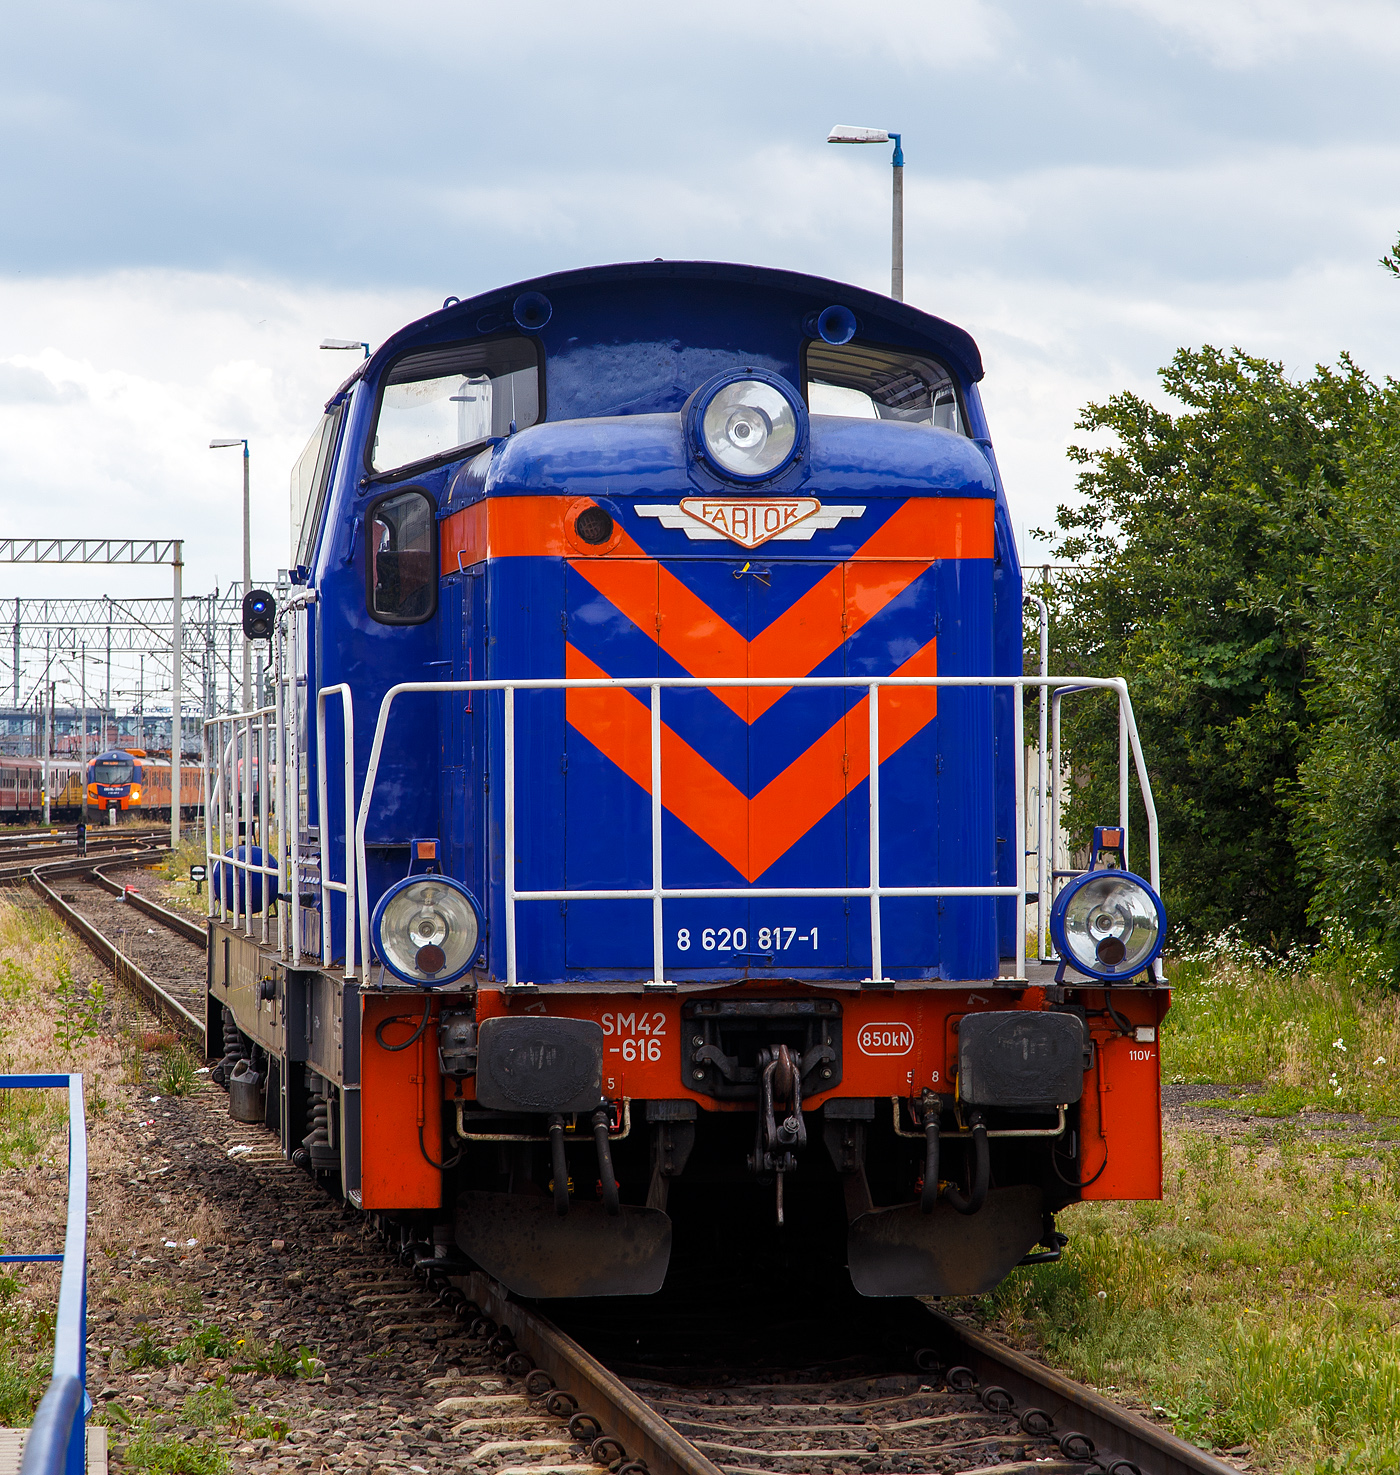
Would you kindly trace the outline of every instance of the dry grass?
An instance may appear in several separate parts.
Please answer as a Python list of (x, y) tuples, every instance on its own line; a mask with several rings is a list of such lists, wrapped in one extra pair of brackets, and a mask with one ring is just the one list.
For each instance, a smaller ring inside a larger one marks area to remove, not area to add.
[[(139, 1037), (147, 1021), (137, 1004), (112, 987), (108, 975), (44, 905), (24, 891), (0, 893), (0, 1073), (82, 1073), (84, 1080), (89, 1163), (89, 1266), (98, 1277), (102, 1258), (128, 1246), (132, 1227), (125, 1214), (103, 1211), (113, 1185), (128, 1168), (129, 1153), (113, 1111), (112, 1090), (122, 1071), (122, 1039)], [(67, 1204), (67, 1099), (63, 1091), (0, 1091), (0, 1243), (11, 1252), (55, 1253), (62, 1250)], [(56, 1267), (18, 1266), (0, 1279), (0, 1390), (8, 1418), (17, 1422), (46, 1382), (58, 1275)], [(69, 1010), (80, 1010), (95, 998), (93, 984), (103, 984), (102, 1005), (94, 1029), (62, 1045), (57, 1024), (64, 1007), (59, 988), (66, 983)]]

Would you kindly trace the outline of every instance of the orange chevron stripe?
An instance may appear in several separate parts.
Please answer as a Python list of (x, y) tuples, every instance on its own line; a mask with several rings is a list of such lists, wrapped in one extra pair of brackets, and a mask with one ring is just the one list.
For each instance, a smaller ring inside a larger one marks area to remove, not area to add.
[[(748, 875), (748, 799), (692, 747), (662, 723), (662, 783), (664, 806), (743, 874)], [(650, 709), (632, 689), (569, 689), (566, 698), (566, 720), (647, 793), (651, 793)], [(570, 644), (566, 647), (566, 675), (573, 678), (602, 677), (609, 675)]]
[[(656, 631), (659, 644), (686, 671), (698, 677), (776, 676), (795, 671), (808, 674), (927, 570), (935, 557), (992, 557), (994, 504), (980, 499), (910, 498), (852, 555), (852, 561), (837, 566), (749, 643), (665, 567), (659, 569), (659, 588), (653, 591), (649, 579), (628, 568), (626, 559), (602, 559), (576, 563), (572, 566), (641, 630)], [(720, 688), (714, 694), (746, 722), (753, 723), (785, 695), (787, 688)]]
[[(868, 777), (868, 698), (864, 698), (750, 801), (696, 751), (662, 723), (663, 800), (665, 807), (752, 883)], [(651, 790), (649, 707), (628, 689), (574, 690), (566, 695), (566, 720), (646, 792)], [(937, 690), (930, 688), (880, 693), (880, 759), (882, 763), (924, 728), (936, 715)], [(935, 675), (937, 670), (935, 638), (899, 667), (895, 675)], [(600, 677), (608, 675), (570, 644), (567, 648), (566, 673), (572, 677)]]

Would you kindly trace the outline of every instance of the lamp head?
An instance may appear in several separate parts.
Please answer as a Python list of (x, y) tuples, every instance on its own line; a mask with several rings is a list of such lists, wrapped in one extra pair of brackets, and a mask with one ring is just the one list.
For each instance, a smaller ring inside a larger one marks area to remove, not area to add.
[(828, 143), (862, 144), (871, 143), (887, 143), (891, 141), (891, 135), (887, 130), (847, 125), (834, 125), (831, 130), (827, 139)]

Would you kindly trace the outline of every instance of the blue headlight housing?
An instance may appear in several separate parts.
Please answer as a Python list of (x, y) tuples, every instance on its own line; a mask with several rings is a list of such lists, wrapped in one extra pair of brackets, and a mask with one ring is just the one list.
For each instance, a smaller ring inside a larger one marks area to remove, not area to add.
[(805, 404), (793, 386), (779, 376), (757, 368), (743, 368), (718, 374), (699, 387), (687, 402), (683, 412), (688, 447), (717, 476), (746, 485), (777, 478), (801, 456), (807, 443), (808, 418)]
[(1070, 882), (1058, 896), (1050, 914), (1050, 934), (1055, 947), (1064, 962), (1083, 974), (1107, 982), (1126, 981), (1150, 967), (1160, 953), (1165, 939), (1167, 921), (1163, 904), (1148, 882), (1130, 872), (1108, 868), (1086, 872)]
[(479, 952), (483, 919), (478, 903), (464, 885), (447, 876), (428, 874), (410, 876), (398, 882), (381, 897), (371, 917), (371, 934), (374, 951), (386, 968), (403, 982), (426, 988), (440, 987), (459, 978), (468, 970)]

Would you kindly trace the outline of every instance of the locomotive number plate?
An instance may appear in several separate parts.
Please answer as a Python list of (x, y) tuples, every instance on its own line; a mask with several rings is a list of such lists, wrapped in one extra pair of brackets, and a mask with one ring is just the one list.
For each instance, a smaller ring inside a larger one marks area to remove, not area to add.
[(743, 547), (752, 549), (788, 530), (821, 510), (821, 503), (815, 498), (747, 499), (693, 497), (680, 499), (680, 508), (688, 516), (706, 524), (728, 539)]

